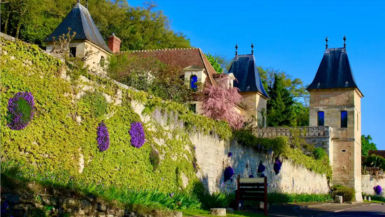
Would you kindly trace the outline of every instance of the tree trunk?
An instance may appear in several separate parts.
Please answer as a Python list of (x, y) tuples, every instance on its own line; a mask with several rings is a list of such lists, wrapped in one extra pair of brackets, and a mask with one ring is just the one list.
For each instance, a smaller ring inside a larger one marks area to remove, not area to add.
[(4, 26), (4, 30), (2, 31), (6, 34), (7, 34), (7, 30), (10, 16), (11, 12), (9, 10), (7, 13), (6, 20)]
[(21, 16), (20, 18), (17, 25), (15, 38), (18, 39), (19, 38), (19, 34), (22, 21)]

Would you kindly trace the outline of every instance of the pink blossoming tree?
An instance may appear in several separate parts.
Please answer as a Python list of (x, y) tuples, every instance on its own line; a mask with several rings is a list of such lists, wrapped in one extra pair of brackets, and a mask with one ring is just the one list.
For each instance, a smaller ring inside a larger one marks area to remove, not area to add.
[(231, 78), (227, 75), (221, 75), (221, 77), (216, 80), (218, 86), (206, 85), (203, 91), (203, 98), (202, 105), (203, 115), (207, 116), (216, 120), (223, 120), (227, 122), (232, 129), (238, 130), (242, 128), (244, 123), (244, 117), (236, 112), (235, 107), (242, 101), (242, 97), (239, 93), (239, 89), (230, 86)]

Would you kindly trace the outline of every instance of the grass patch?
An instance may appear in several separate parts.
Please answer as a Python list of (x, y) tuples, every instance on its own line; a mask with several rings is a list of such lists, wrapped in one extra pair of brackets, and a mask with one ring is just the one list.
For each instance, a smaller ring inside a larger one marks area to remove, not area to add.
[(154, 209), (167, 210), (200, 209), (201, 204), (197, 197), (190, 193), (181, 191), (179, 192), (163, 192), (156, 190), (120, 188), (113, 186), (105, 186), (102, 184), (90, 184), (83, 181), (74, 181), (70, 175), (63, 173), (58, 174), (50, 173), (42, 174), (30, 168), (21, 170), (11, 164), (3, 164), (1, 166), (2, 171), (1, 176), (2, 181), (1, 186), (11, 189), (22, 188), (29, 185), (27, 183), (36, 183), (39, 187), (36, 189), (31, 189), (31, 191), (40, 192), (41, 188), (46, 188), (58, 190), (64, 192), (73, 192), (80, 195), (92, 195), (108, 202), (115, 201), (125, 206), (129, 206), (133, 207), (138, 205)]
[(332, 198), (330, 194), (289, 194), (273, 193), (269, 193), (268, 196), (268, 202), (271, 203), (275, 204), (292, 203), (315, 202), (323, 202), (332, 201)]

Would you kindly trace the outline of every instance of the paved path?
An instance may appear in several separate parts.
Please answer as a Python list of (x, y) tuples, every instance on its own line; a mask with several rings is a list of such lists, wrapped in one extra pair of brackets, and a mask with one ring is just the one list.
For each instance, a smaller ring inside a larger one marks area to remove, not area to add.
[[(342, 217), (355, 216), (360, 217), (385, 216), (385, 205), (379, 204), (370, 204), (366, 203), (354, 204), (342, 204), (330, 203), (321, 204), (313, 205), (302, 204), (272, 205), (268, 212), (269, 216), (276, 217), (292, 217), (296, 216), (307, 217)], [(244, 212), (255, 212), (255, 210), (247, 210)], [(261, 213), (260, 211), (257, 213)]]

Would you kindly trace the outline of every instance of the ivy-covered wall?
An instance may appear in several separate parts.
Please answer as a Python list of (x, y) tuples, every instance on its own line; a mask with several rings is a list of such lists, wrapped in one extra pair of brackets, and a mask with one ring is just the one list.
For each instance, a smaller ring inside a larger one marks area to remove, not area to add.
[[(52, 179), (64, 178), (68, 175), (72, 181), (83, 183), (94, 183), (106, 186), (115, 186), (134, 189), (157, 189), (164, 192), (173, 192), (181, 190), (190, 191), (195, 181), (202, 181), (211, 192), (223, 189), (232, 190), (235, 182), (228, 181), (223, 184), (225, 167), (232, 166), (237, 174), (248, 176), (248, 168), (255, 170), (260, 160), (266, 162), (267, 177), (275, 183), (285, 187), (294, 177), (299, 183), (307, 181), (311, 175), (319, 184), (305, 190), (293, 188), (289, 191), (283, 190), (277, 192), (304, 193), (318, 193), (313, 189), (321, 185), (323, 193), (332, 169), (327, 166), (317, 166), (319, 162), (293, 149), (287, 150), (282, 156), (291, 157), (293, 161), (287, 160), (283, 162), (281, 175), (273, 175), (274, 164), (272, 156), (251, 148), (258, 144), (251, 140), (245, 139), (254, 144), (239, 144), (234, 141), (230, 142), (233, 135), (227, 123), (217, 121), (192, 113), (184, 105), (159, 99), (116, 82), (110, 79), (83, 73), (77, 81), (70, 77), (79, 73), (70, 70), (59, 60), (46, 54), (36, 46), (31, 45), (18, 41), (14, 42), (1, 38), (1, 73), (1, 150), (2, 162), (19, 162), (21, 168), (33, 168), (40, 173), (55, 174)], [(33, 95), (36, 109), (34, 116), (28, 126), (21, 130), (13, 130), (8, 127), (7, 103), (9, 99), (19, 92), (29, 92)], [(131, 128), (142, 124), (146, 142), (141, 146), (139, 137), (140, 131)], [(274, 151), (282, 146), (277, 143)], [(305, 161), (304, 167), (298, 165)], [(326, 171), (327, 175), (318, 175)]]
[[(65, 70), (64, 63), (46, 54), (36, 46), (19, 41), (13, 42), (1, 38), (2, 49), (1, 68), (1, 150), (2, 162), (13, 161), (21, 163), (20, 167), (33, 167), (40, 173), (56, 173), (68, 174), (75, 182), (94, 183), (108, 186), (113, 185), (137, 189), (157, 189), (170, 192), (182, 189), (190, 190), (193, 182), (197, 180), (193, 163), (195, 156), (194, 148), (189, 138), (188, 132), (198, 131), (207, 134), (215, 134), (226, 140), (231, 136), (231, 130), (225, 122), (218, 122), (192, 113), (182, 105), (170, 102), (164, 102), (157, 98), (152, 98), (146, 93), (121, 87), (109, 79), (86, 75), (75, 81), (67, 78), (72, 75), (69, 70)], [(31, 92), (34, 98), (36, 111), (32, 120), (24, 130), (12, 130), (7, 125), (7, 101), (19, 92)], [(162, 114), (172, 111), (182, 125), (178, 128), (162, 126), (150, 118), (156, 110)], [(144, 125), (145, 143), (141, 148), (133, 147), (130, 132), (132, 122), (139, 122)], [(101, 152), (98, 146), (97, 133), (98, 126), (102, 122), (106, 125), (109, 136), (109, 146), (107, 150)], [(140, 103), (143, 107), (140, 114), (136, 113), (131, 105), (135, 102)], [(159, 153), (159, 166), (154, 158), (154, 153)]]

